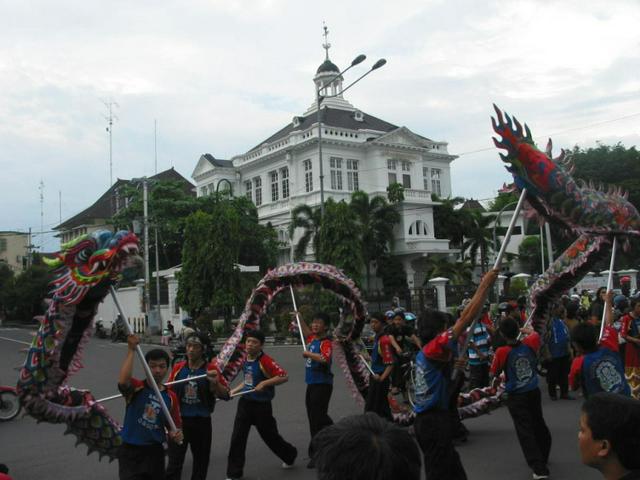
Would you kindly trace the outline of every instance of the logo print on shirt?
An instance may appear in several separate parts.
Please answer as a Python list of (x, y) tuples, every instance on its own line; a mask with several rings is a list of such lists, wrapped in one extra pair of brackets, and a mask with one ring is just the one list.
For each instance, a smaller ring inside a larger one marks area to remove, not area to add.
[(154, 430), (159, 428), (157, 424), (157, 418), (161, 410), (160, 406), (155, 396), (150, 395), (148, 401), (145, 406), (142, 418), (137, 419), (139, 424), (148, 429)]
[(514, 365), (518, 386), (524, 386), (530, 381), (533, 376), (533, 372), (529, 361), (527, 357), (518, 357), (515, 362)]
[(244, 384), (249, 387), (253, 387), (253, 374), (252, 370), (248, 368), (248, 369), (245, 370), (244, 380)]
[(199, 402), (197, 387), (197, 381), (189, 381), (185, 386), (183, 398), (184, 403), (189, 404), (194, 404)]
[(622, 382), (622, 378), (613, 364), (610, 360), (605, 359), (597, 363), (595, 367), (595, 375), (603, 390), (607, 392), (617, 392), (620, 388)]

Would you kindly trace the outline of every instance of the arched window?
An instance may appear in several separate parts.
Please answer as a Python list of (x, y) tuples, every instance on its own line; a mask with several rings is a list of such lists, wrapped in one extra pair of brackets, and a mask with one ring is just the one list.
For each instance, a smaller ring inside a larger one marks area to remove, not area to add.
[(415, 235), (420, 236), (422, 235), (427, 236), (428, 234), (428, 230), (427, 225), (424, 221), (420, 220), (417, 220), (410, 225), (408, 234), (411, 235)]

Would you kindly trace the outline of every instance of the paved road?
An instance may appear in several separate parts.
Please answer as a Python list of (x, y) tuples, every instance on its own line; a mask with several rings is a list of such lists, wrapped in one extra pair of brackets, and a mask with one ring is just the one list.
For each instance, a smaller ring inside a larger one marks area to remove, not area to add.
[[(38, 424), (29, 417), (22, 417), (7, 423), (0, 423), (0, 463), (7, 463), (15, 480), (57, 478), (72, 480), (104, 480), (117, 478), (117, 463), (99, 462), (96, 454), (86, 456), (86, 448), (74, 446), (74, 438), (63, 435), (64, 425)], [(274, 410), (281, 432), (286, 439), (298, 447), (301, 456), (296, 468), (282, 471), (279, 461), (261, 441), (254, 429), (250, 435), (245, 476), (246, 480), (271, 479), (315, 479), (315, 471), (304, 469), (308, 436), (308, 429), (304, 404), (303, 363), (299, 347), (268, 347), (269, 352), (289, 371), (291, 381), (277, 388)], [(532, 477), (524, 461), (507, 410), (502, 408), (491, 414), (465, 421), (471, 432), (468, 443), (458, 448), (470, 479), (494, 479), (524, 480)], [(553, 479), (569, 479), (594, 480), (600, 478), (596, 473), (580, 464), (576, 440), (580, 401), (560, 401), (556, 402), (545, 401), (544, 410), (554, 441), (550, 462)], [(127, 346), (123, 344), (114, 344), (106, 340), (92, 339), (85, 351), (84, 362), (85, 368), (72, 378), (72, 386), (90, 389), (98, 398), (116, 393), (116, 377)], [(235, 411), (234, 401), (218, 403), (214, 416), (214, 436), (209, 479), (225, 479), (226, 457)], [(0, 329), (0, 383), (13, 383), (17, 373), (14, 367), (21, 365), (25, 354), (19, 350), (27, 347), (22, 342), (30, 342), (30, 332), (25, 330)], [(330, 413), (334, 420), (350, 414), (361, 413), (350, 396), (341, 375), (337, 375)], [(111, 414), (118, 419), (123, 418), (124, 404), (120, 399), (109, 404)], [(190, 472), (191, 460), (188, 454), (186, 462), (186, 472)], [(334, 374), (339, 371), (334, 364)], [(151, 347), (143, 346), (144, 351)]]

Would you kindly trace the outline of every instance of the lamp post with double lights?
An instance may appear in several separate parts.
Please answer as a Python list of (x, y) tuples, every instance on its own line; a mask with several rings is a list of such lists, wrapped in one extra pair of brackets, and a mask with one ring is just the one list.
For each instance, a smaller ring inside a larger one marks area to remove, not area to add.
[(375, 70), (382, 67), (387, 63), (386, 59), (380, 59), (366, 72), (338, 93), (331, 95), (323, 95), (321, 92), (326, 89), (337, 79), (353, 67), (363, 62), (367, 57), (363, 54), (359, 54), (344, 71), (339, 72), (326, 82), (323, 82), (321, 86), (316, 88), (316, 103), (317, 113), (318, 135), (318, 147), (320, 182), (320, 192), (321, 216), (324, 217), (324, 178), (323, 169), (322, 146), (322, 128), (321, 105), (322, 101), (328, 98), (338, 97), (365, 77)]

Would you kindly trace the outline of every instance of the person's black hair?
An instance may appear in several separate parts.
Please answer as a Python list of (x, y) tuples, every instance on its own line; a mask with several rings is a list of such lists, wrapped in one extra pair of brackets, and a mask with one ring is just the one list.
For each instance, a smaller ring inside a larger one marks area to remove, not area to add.
[(633, 310), (640, 301), (640, 297), (631, 297), (629, 300), (629, 309), (632, 310)]
[(594, 440), (608, 440), (611, 445), (611, 449), (625, 469), (630, 470), (640, 469), (640, 457), (638, 453), (640, 449), (640, 401), (618, 394), (601, 392), (590, 396), (584, 403), (582, 407), (586, 422), (590, 429)]
[(386, 317), (383, 313), (379, 312), (374, 312), (369, 315), (371, 321), (372, 320), (374, 319), (380, 321), (384, 326), (387, 322)]
[(421, 456), (418, 447), (407, 431), (371, 412), (360, 415), (349, 416), (330, 426), (323, 429), (314, 436), (311, 447), (312, 457), (315, 462), (318, 480), (383, 480), (393, 478), (416, 480), (420, 479), (421, 465)]
[(517, 339), (519, 332), (519, 326), (516, 320), (511, 317), (506, 317), (500, 321), (499, 326), (500, 333), (508, 340), (513, 340)]
[(265, 335), (263, 331), (259, 330), (250, 330), (245, 333), (245, 341), (249, 338), (254, 338), (256, 339), (263, 345), (265, 341)]
[(426, 344), (434, 338), (446, 328), (453, 318), (450, 314), (436, 310), (428, 309), (421, 313), (418, 323), (417, 332), (422, 342)]
[(571, 341), (581, 348), (584, 352), (591, 352), (597, 349), (598, 345), (599, 329), (590, 323), (580, 323), (574, 327), (571, 332)]
[(145, 354), (145, 360), (147, 363), (151, 361), (164, 360), (166, 361), (167, 367), (170, 365), (170, 359), (169, 355), (165, 350), (159, 349), (152, 349)]
[(327, 327), (331, 326), (330, 325), (330, 319), (329, 315), (323, 312), (317, 312), (313, 315), (312, 320), (316, 320), (317, 319), (323, 321), (324, 325)]
[(4, 464), (0, 464), (0, 473), (9, 475), (9, 470), (7, 466)]

